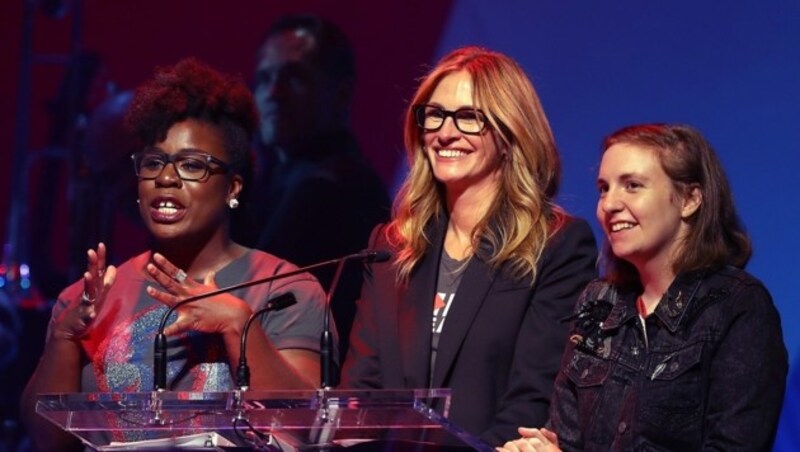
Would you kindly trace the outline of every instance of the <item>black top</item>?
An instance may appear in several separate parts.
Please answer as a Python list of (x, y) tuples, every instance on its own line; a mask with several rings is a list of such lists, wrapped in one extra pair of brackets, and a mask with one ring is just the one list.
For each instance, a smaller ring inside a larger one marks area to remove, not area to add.
[[(570, 326), (568, 321), (580, 292), (595, 277), (596, 245), (591, 229), (585, 221), (571, 218), (548, 243), (539, 262), (536, 281), (513, 279), (504, 266), (495, 271), (476, 254), (469, 260), (441, 333), (435, 366), (431, 373), (431, 321), (447, 218), (443, 217), (425, 230), (433, 245), (412, 273), (406, 287), (395, 284), (395, 268), (389, 263), (368, 265), (361, 298), (342, 375), (342, 386), (349, 388), (402, 388), (449, 387), (452, 391), (449, 419), (467, 431), (494, 445), (518, 437), (517, 426), (543, 426), (547, 418), (550, 395)], [(370, 243), (377, 248), (388, 247), (383, 228), (377, 228)]]

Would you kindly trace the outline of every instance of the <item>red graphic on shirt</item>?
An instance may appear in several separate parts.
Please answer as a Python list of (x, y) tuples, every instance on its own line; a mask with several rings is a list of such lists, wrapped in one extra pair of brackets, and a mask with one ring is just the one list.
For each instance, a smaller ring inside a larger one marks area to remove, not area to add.
[(433, 333), (436, 334), (441, 333), (445, 320), (453, 300), (455, 293), (446, 293), (438, 292), (435, 296), (434, 300), (433, 321)]
[(437, 310), (445, 307), (447, 305), (446, 304), (441, 295), (443, 295), (438, 293), (437, 293), (434, 300), (434, 310)]

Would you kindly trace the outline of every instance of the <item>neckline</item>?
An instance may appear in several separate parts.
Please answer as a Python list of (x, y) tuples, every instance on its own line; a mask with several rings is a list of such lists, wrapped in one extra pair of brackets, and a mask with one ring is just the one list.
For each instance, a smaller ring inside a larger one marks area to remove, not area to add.
[(638, 296), (636, 300), (636, 305), (637, 311), (639, 315), (642, 319), (646, 319), (646, 318), (653, 313), (647, 313), (647, 309), (642, 297)]
[[(235, 255), (231, 258), (220, 263), (215, 266), (210, 271), (215, 273), (216, 276), (222, 271), (226, 269), (236, 262), (248, 255), (252, 252), (252, 248), (246, 247), (242, 247), (242, 252)], [(145, 269), (145, 266), (149, 263), (153, 262), (152, 259), (154, 252), (153, 250), (149, 250), (142, 254), (143, 262), (141, 266), (141, 271), (144, 275), (145, 278), (152, 281), (152, 279)], [(196, 281), (202, 282), (205, 275), (198, 279), (194, 278), (190, 275), (188, 276)], [(208, 272), (204, 273), (208, 275)]]
[(453, 258), (447, 251), (444, 247), (442, 250), (443, 252), (443, 256), (447, 261), (452, 263), (461, 264), (468, 260), (471, 256), (471, 255), (467, 256), (461, 260)]

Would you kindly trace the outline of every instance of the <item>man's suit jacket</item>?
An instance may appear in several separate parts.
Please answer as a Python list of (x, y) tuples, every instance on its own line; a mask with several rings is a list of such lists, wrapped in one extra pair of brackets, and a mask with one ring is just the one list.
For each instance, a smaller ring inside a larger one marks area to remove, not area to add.
[[(517, 426), (543, 426), (546, 421), (551, 393), (571, 323), (569, 319), (578, 296), (589, 281), (596, 277), (596, 244), (591, 230), (584, 220), (569, 218), (548, 244), (539, 262), (536, 280), (532, 286), (530, 279), (514, 280), (503, 265), (495, 271), (475, 253), (468, 263), (441, 332), (437, 356), (431, 381), (430, 360), (434, 298), (447, 221), (446, 217), (430, 225), (426, 232), (432, 243), (430, 250), (417, 265), (405, 286), (397, 286), (393, 264), (379, 264), (367, 269), (351, 338), (351, 347), (344, 364), (341, 386), (351, 388), (406, 388), (449, 387), (452, 391), (449, 418), (462, 428), (494, 445), (518, 437)], [(385, 227), (380, 226), (371, 234), (370, 247), (392, 250), (385, 237)]]

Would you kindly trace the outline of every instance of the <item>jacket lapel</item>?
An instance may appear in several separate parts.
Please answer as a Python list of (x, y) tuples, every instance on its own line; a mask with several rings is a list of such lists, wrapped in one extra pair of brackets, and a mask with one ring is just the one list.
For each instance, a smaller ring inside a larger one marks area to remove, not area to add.
[(496, 272), (492, 271), (487, 264), (476, 255), (473, 255), (465, 271), (444, 324), (439, 340), (439, 345), (432, 382), (432, 387), (443, 387), (451, 368), (457, 357), (468, 332), (480, 308), (485, 301), (496, 276)]
[(447, 222), (446, 217), (442, 216), (439, 221), (426, 228), (427, 235), (431, 240), (431, 248), (423, 257), (417, 268), (412, 272), (406, 290), (402, 291), (397, 308), (400, 355), (401, 363), (404, 374), (404, 386), (408, 388), (428, 388), (429, 378), (433, 307), (439, 265), (445, 229)]

